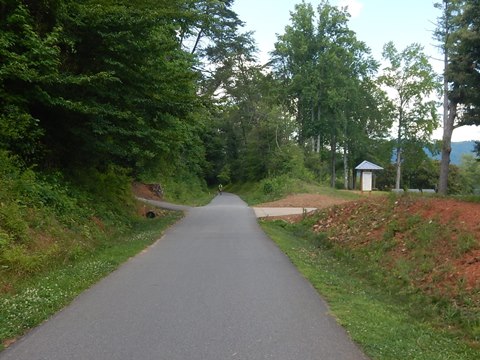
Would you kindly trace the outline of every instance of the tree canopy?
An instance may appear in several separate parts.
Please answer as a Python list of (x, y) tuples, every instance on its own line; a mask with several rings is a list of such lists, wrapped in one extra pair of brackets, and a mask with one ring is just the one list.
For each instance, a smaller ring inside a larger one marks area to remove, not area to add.
[(302, 3), (297, 5), (291, 15), (291, 25), (286, 26), (284, 35), (279, 35), (273, 54), (273, 66), (276, 77), (283, 87), (281, 96), (289, 115), (296, 118), (299, 145), (304, 147), (310, 142), (315, 152), (322, 154), (325, 150), (330, 152), (330, 181), (333, 187), (336, 178), (337, 154), (339, 147), (343, 149), (345, 168), (353, 171), (354, 163), (349, 159), (355, 159), (365, 154), (368, 141), (385, 137), (390, 119), (382, 112), (388, 107), (384, 105), (385, 98), (374, 78), (378, 65), (373, 59), (367, 46), (356, 38), (355, 33), (348, 28), (348, 12), (333, 6), (326, 1), (322, 1), (316, 10), (310, 4)]
[[(317, 7), (305, 2), (298, 3), (291, 13), (290, 22), (278, 36), (269, 63), (258, 64), (253, 34), (242, 30), (243, 22), (232, 9), (233, 0), (43, 0), (0, 0), (0, 147), (40, 171), (61, 171), (74, 174), (80, 169), (102, 171), (118, 167), (133, 177), (190, 174), (210, 183), (255, 180), (285, 174), (328, 181), (331, 186), (353, 187), (355, 183), (355, 165), (366, 159), (388, 166), (392, 161), (392, 148), (397, 148), (397, 164), (419, 169), (423, 156), (416, 156), (430, 140), (431, 133), (437, 124), (433, 95), (439, 84), (421, 48), (414, 43), (399, 52), (392, 43), (386, 44), (384, 53), (387, 64), (382, 70), (368, 48), (349, 27), (348, 11), (321, 0)], [(478, 56), (478, 4), (471, 0), (444, 0), (455, 5), (444, 23), (452, 31), (444, 48), (449, 50), (449, 67), (446, 74), (448, 101), (459, 105), (454, 117), (458, 124), (478, 124), (479, 79)], [(411, 171), (404, 176), (398, 172), (398, 177), (410, 182)], [(444, 28), (437, 31), (439, 38), (446, 34)]]

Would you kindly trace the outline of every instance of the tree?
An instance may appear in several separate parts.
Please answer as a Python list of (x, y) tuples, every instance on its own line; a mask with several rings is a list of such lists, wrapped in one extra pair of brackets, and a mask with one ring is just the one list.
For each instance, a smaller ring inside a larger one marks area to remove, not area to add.
[(480, 100), (480, 76), (479, 72), (480, 68), (478, 60), (480, 56), (480, 5), (478, 1), (464, 0), (443, 0), (442, 4), (437, 2), (436, 7), (442, 9), (442, 15), (439, 19), (435, 35), (441, 46), (444, 56), (444, 125), (442, 155), (439, 182), (439, 193), (446, 194), (448, 187), (448, 176), (451, 147), (451, 139), (454, 129), (466, 125), (480, 125), (480, 114), (479, 110)]
[(283, 87), (282, 102), (291, 115), (297, 120), (298, 144), (303, 147), (307, 136), (309, 119), (314, 118), (315, 108), (317, 104), (321, 85), (317, 76), (318, 72), (319, 43), (316, 39), (315, 18), (315, 12), (311, 4), (300, 3), (295, 6), (295, 11), (291, 13), (291, 19), (292, 25), (285, 26), (285, 33), (279, 36), (272, 57), (273, 71)]
[(233, 74), (238, 63), (238, 57), (243, 55), (243, 62), (254, 62), (256, 48), (251, 33), (241, 33), (240, 31), (244, 24), (232, 9), (233, 0), (184, 0), (182, 8), (185, 12), (185, 16), (177, 21), (180, 27), (179, 34), (181, 48), (195, 56), (197, 61), (195, 68), (201, 75), (200, 89), (202, 94), (208, 98), (216, 97), (221, 93), (223, 88)]
[(31, 109), (34, 103), (45, 97), (45, 93), (50, 85), (56, 81), (60, 62), (59, 39), (59, 29), (44, 23), (36, 23), (34, 18), (41, 18), (40, 13), (51, 11), (49, 2), (45, 2), (34, 7), (38, 13), (32, 14), (26, 6), (20, 2), (2, 3), (0, 10), (0, 99), (0, 148), (5, 149), (19, 156), (30, 165), (41, 157), (44, 150), (38, 141), (44, 133), (41, 126), (39, 117), (32, 113)]
[[(356, 131), (358, 123), (379, 120), (374, 114), (376, 106), (371, 102), (375, 86), (371, 79), (378, 65), (371, 57), (365, 44), (357, 39), (355, 33), (348, 28), (348, 14), (345, 9), (340, 9), (323, 0), (315, 12), (311, 5), (303, 3), (297, 5), (291, 15), (291, 24), (285, 28), (285, 33), (278, 38), (272, 60), (274, 73), (285, 88), (282, 99), (287, 109), (297, 122), (298, 143), (303, 149), (310, 142), (314, 152), (321, 154), (324, 147), (329, 148), (330, 158), (330, 184), (334, 187), (336, 178), (337, 156), (340, 147), (343, 148), (344, 165), (347, 165), (349, 152), (353, 147), (354, 137), (367, 137), (366, 131)], [(367, 102), (374, 106), (367, 107)]]
[(480, 3), (476, 0), (459, 0), (460, 4), (459, 11), (454, 20), (458, 26), (456, 30), (452, 35), (454, 43), (449, 70), (449, 77), (453, 84), (450, 97), (462, 105), (462, 112), (460, 120), (460, 125), (480, 125)]
[(342, 145), (344, 153), (344, 189), (353, 188), (356, 174), (355, 167), (361, 162), (366, 159), (385, 165), (391, 161), (391, 142), (387, 141), (392, 124), (392, 104), (383, 90), (379, 88), (378, 84), (366, 77), (354, 91), (351, 96), (351, 101), (352, 107), (347, 107), (349, 116), (348, 121), (345, 121), (345, 126), (343, 135), (344, 139)]
[(436, 102), (428, 99), (438, 90), (438, 86), (435, 74), (421, 46), (417, 44), (412, 44), (399, 53), (393, 43), (389, 42), (384, 46), (383, 57), (389, 63), (384, 69), (379, 81), (392, 92), (395, 109), (395, 117), (397, 129), (396, 144), (396, 173), (395, 188), (399, 190), (401, 179), (401, 167), (403, 159), (402, 153), (406, 142), (411, 141), (426, 143), (437, 126)]
[(154, 160), (164, 166), (177, 163), (184, 142), (188, 140), (190, 127), (187, 122), (190, 118), (196, 102), (195, 89), (196, 74), (191, 70), (193, 62), (191, 56), (180, 50), (172, 20), (160, 11), (154, 11), (148, 3), (119, 1), (114, 4), (108, 1), (67, 2), (60, 20), (64, 28), (62, 52), (61, 81), (48, 91), (53, 95), (45, 102), (37, 104), (36, 110), (42, 117), (42, 126), (46, 132), (44, 143), (52, 150), (49, 162), (62, 166), (103, 166), (114, 163), (137, 172)]
[[(207, 97), (198, 97), (200, 75), (196, 69), (197, 55), (183, 49), (179, 35), (180, 24), (185, 23), (193, 13), (185, 8), (184, 0), (121, 0), (117, 1), (103, 0), (46, 0), (41, 2), (26, 0), (3, 2), (0, 8), (0, 69), (0, 147), (22, 156), (27, 163), (50, 169), (96, 168), (101, 170), (113, 165), (126, 168), (134, 175), (156, 168), (168, 173), (181, 167), (200, 175), (206, 166), (204, 155), (205, 149), (201, 137), (210, 115), (207, 109), (213, 101)], [(222, 19), (212, 17), (214, 22)]]
[(449, 72), (450, 50), (452, 42), (452, 34), (455, 29), (453, 18), (458, 11), (458, 1), (454, 0), (443, 0), (443, 3), (436, 3), (435, 7), (442, 9), (442, 14), (437, 23), (437, 29), (434, 35), (439, 42), (444, 56), (443, 93), (443, 125), (442, 148), (440, 166), (440, 172), (438, 184), (438, 192), (446, 195), (448, 183), (448, 172), (450, 168), (451, 139), (455, 126), (455, 120), (457, 116), (457, 102), (449, 100), (449, 83), (448, 74)]
[(276, 104), (275, 92), (279, 84), (269, 75), (264, 74), (261, 67), (256, 64), (244, 64), (236, 69), (237, 70), (224, 89), (224, 102), (220, 115), (219, 132), (224, 138), (224, 148), (225, 156), (222, 168), (228, 169), (230, 179), (234, 181), (259, 180), (268, 176), (280, 175), (283, 171), (288, 171), (288, 166), (281, 166), (289, 163), (293, 153), (290, 149), (292, 135), (294, 128), (282, 108)]

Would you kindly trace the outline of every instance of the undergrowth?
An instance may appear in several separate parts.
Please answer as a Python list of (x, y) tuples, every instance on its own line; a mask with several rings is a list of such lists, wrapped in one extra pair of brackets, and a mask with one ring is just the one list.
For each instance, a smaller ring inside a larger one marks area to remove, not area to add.
[(102, 173), (95, 173), (91, 169), (88, 182), (77, 176), (75, 184), (65, 180), (61, 174), (39, 174), (30, 169), (22, 168), (15, 164), (15, 158), (8, 157), (3, 152), (0, 161), (0, 290), (9, 286), (6, 277), (13, 278), (25, 276), (38, 272), (56, 262), (64, 262), (95, 249), (105, 241), (113, 233), (120, 234), (130, 229), (136, 216), (134, 203), (130, 190), (128, 177), (118, 169), (109, 169)]

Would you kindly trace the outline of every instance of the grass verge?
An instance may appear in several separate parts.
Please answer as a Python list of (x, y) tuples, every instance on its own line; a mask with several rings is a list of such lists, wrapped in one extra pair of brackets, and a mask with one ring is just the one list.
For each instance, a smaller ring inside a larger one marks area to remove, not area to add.
[(153, 220), (139, 219), (130, 230), (119, 237), (115, 236), (105, 240), (102, 246), (65, 264), (58, 264), (38, 274), (25, 278), (14, 284), (15, 288), (6, 293), (0, 293), (0, 351), (28, 330), (38, 325), (69, 303), (80, 293), (114, 270), (121, 264), (157, 240), (165, 229), (182, 217), (181, 213), (169, 212)]
[(251, 206), (266, 202), (274, 201), (291, 194), (305, 193), (318, 194), (332, 196), (342, 199), (349, 200), (359, 199), (360, 195), (351, 191), (336, 190), (312, 181), (308, 181), (292, 178), (284, 175), (276, 177), (264, 179), (259, 182), (251, 182), (232, 184), (227, 187), (226, 191), (237, 194), (246, 202)]
[(301, 225), (292, 225), (279, 221), (274, 222), (261, 222), (262, 227), (300, 271), (329, 303), (331, 311), (341, 325), (345, 327), (351, 336), (364, 350), (367, 355), (376, 360), (395, 360), (399, 359), (422, 360), (479, 359), (480, 349), (474, 347), (466, 340), (420, 316), (413, 316), (408, 299), (404, 299), (401, 295), (384, 288), (375, 287), (358, 274), (358, 269), (333, 247), (321, 238), (321, 234), (316, 236)]

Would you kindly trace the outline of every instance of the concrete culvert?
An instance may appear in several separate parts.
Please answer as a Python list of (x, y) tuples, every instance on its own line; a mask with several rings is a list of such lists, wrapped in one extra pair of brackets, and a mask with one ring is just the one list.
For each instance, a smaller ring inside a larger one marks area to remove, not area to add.
[(156, 217), (156, 215), (154, 211), (149, 211), (146, 213), (146, 217), (150, 219), (152, 219)]

